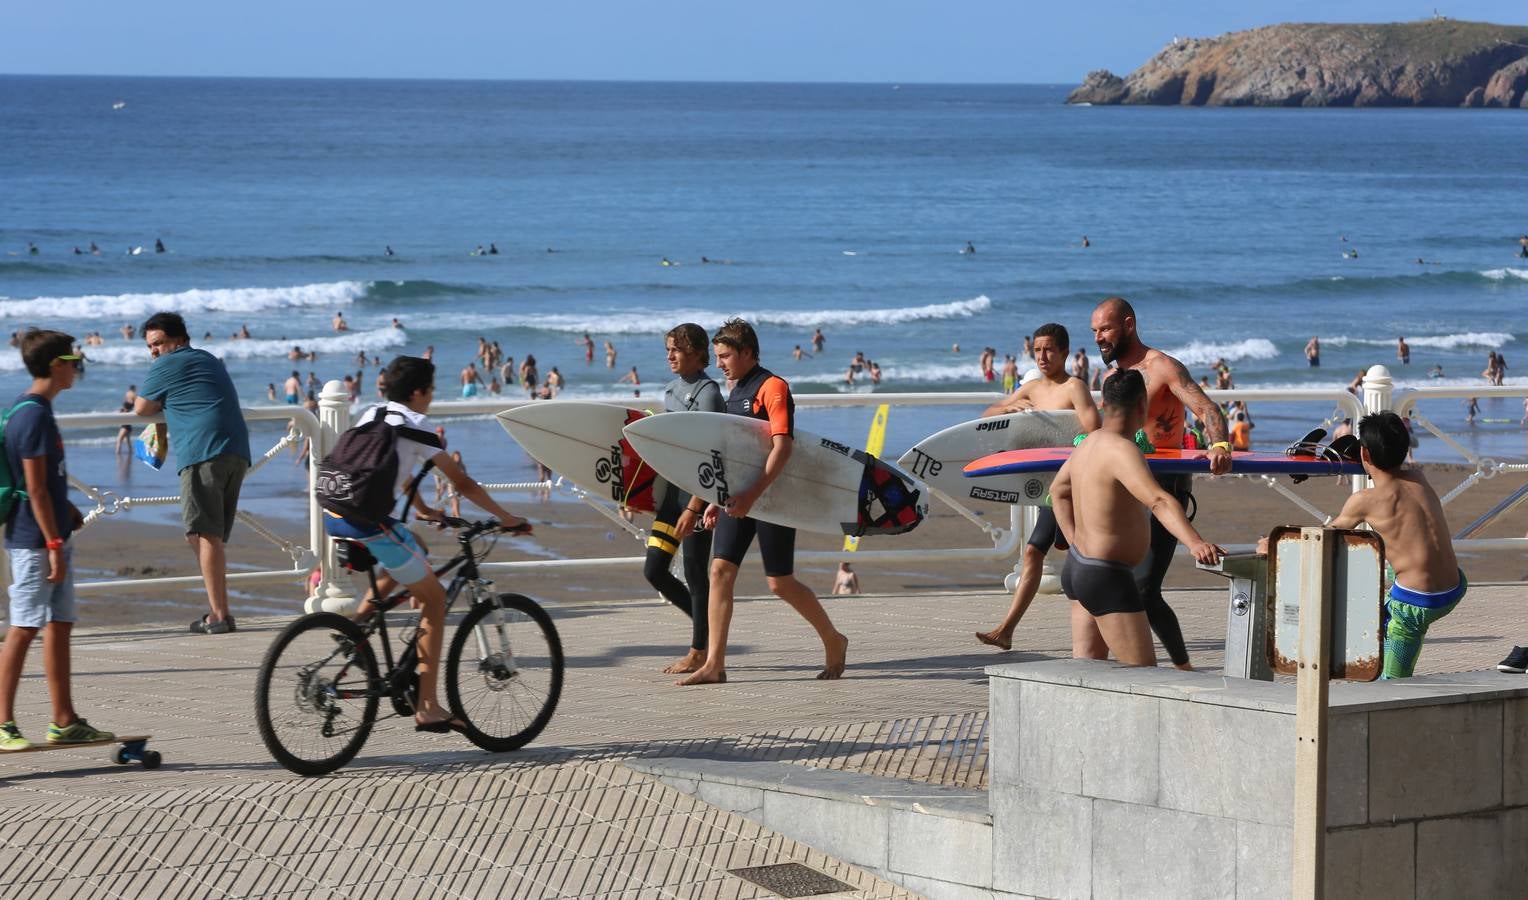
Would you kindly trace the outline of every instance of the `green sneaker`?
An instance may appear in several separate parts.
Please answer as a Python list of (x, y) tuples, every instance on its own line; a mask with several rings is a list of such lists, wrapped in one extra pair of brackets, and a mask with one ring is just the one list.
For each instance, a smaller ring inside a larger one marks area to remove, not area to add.
[(0, 751), (16, 751), (30, 749), (33, 744), (22, 735), (17, 724), (13, 721), (8, 721), (0, 724)]
[(102, 731), (93, 727), (83, 718), (78, 718), (66, 728), (50, 722), (48, 729), (47, 740), (49, 744), (68, 744), (110, 741), (115, 737), (113, 733)]

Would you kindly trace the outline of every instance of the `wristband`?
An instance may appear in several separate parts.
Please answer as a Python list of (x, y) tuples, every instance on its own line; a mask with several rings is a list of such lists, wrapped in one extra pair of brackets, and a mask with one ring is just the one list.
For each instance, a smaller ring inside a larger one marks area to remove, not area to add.
[(51, 551), (63, 549), (65, 542), (63, 538), (55, 538), (46, 541), (45, 546), (47, 550)]
[(1225, 441), (1219, 441), (1211, 444), (1208, 449), (1212, 450), (1217, 449), (1223, 450), (1229, 453), (1232, 449), (1231, 445)]

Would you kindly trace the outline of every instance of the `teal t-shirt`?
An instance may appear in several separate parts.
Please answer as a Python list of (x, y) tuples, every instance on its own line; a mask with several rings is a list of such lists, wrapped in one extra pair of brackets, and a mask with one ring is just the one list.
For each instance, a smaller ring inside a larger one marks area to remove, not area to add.
[(221, 360), (206, 351), (190, 347), (183, 347), (159, 356), (153, 363), (146, 379), (139, 389), (140, 396), (163, 405), (171, 450), (176, 455), (177, 471), (228, 453), (236, 455), (251, 462), (248, 434), (235, 387)]

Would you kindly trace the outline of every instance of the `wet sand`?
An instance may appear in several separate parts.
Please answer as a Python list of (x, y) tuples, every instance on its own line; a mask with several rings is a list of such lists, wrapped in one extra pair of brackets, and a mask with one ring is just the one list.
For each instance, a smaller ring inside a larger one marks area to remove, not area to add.
[[(490, 559), (496, 561), (539, 558), (631, 557), (631, 566), (516, 573), (496, 572), (492, 576), (500, 588), (558, 600), (658, 598), (641, 577), (642, 544), (583, 503), (508, 495), (509, 508), (532, 519), (538, 532), (530, 539), (502, 539)], [(194, 561), (177, 527), (116, 517), (95, 524), (76, 539), (77, 580), (197, 574)], [(1307, 514), (1256, 479), (1197, 479), (1193, 488), (1199, 504), (1196, 525), (1207, 538), (1223, 545), (1250, 544), (1276, 524), (1315, 524)], [(1003, 561), (856, 561), (863, 591), (873, 593), (940, 590), (988, 591), (999, 587), (1017, 558)], [(207, 610), (201, 588), (162, 588), (80, 598), (82, 624), (137, 624), (189, 622)], [(937, 502), (930, 517), (909, 535), (864, 539), (862, 550), (886, 550), (990, 546), (975, 526)], [(232, 604), (235, 615), (276, 615), (300, 612), (306, 592), (299, 577), (289, 584), (235, 585)], [(1524, 482), (1524, 476), (1503, 476), (1473, 487), (1448, 506), (1450, 524), (1457, 531)], [(230, 547), (230, 571), (285, 568), (292, 564), (285, 554), (241, 524)], [(1528, 580), (1528, 561), (1516, 552), (1461, 554), (1461, 562), (1473, 583)], [(1345, 482), (1327, 478), (1292, 487), (1298, 494), (1330, 513), (1337, 512), (1346, 493)], [(1168, 587), (1223, 587), (1221, 577), (1197, 571), (1181, 551), (1168, 577)], [(812, 588), (826, 594), (832, 583), (834, 565), (802, 566), (797, 573)], [(1427, 466), (1429, 476), (1441, 494), (1469, 474), (1462, 466)], [(1528, 526), (1528, 517), (1519, 512), (1483, 533), (1484, 537), (1521, 537)], [(765, 594), (763, 575), (752, 555), (744, 566), (740, 594)], [(839, 551), (841, 538), (802, 534), (797, 543), (801, 550)], [(302, 524), (265, 519), (264, 524), (288, 540), (306, 541)], [(440, 560), (449, 543), (448, 536), (428, 526), (418, 526)], [(983, 507), (984, 519), (1006, 526), (1007, 507), (992, 505)]]

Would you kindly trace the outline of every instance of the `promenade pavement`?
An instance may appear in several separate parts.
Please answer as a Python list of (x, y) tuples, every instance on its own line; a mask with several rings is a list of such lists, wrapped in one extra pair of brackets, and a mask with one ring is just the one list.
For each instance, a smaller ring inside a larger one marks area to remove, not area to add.
[[(992, 626), (1007, 606), (1004, 594), (967, 592), (824, 598), (837, 626), (851, 638), (848, 672), (841, 682), (817, 682), (822, 653), (810, 629), (779, 600), (739, 601), (728, 685), (680, 689), (659, 670), (682, 651), (689, 624), (661, 600), (549, 602), (568, 655), (568, 675), (557, 716), (535, 745), (513, 754), (487, 755), (456, 736), (418, 734), (397, 718), (382, 721), (354, 764), (325, 779), (302, 779), (273, 764), (255, 729), (252, 695), (257, 663), (284, 620), (244, 621), (232, 636), (195, 636), (178, 627), (80, 628), (74, 642), (76, 704), (97, 725), (122, 733), (151, 733), (165, 763), (158, 771), (111, 765), (106, 746), (0, 757), (0, 783), (8, 825), (0, 831), (0, 897), (584, 897), (747, 898), (773, 895), (731, 870), (795, 861), (846, 883), (838, 897), (904, 897), (908, 892), (736, 816), (706, 805), (620, 763), (638, 757), (711, 755), (770, 760), (978, 788), (986, 784), (986, 664), (1069, 655), (1067, 602), (1040, 596), (1019, 630), (1018, 650), (1003, 654), (977, 644), (970, 634)], [(1432, 629), (1419, 672), (1491, 668), (1513, 643), (1528, 643), (1522, 585), (1473, 585), (1467, 602)], [(1197, 665), (1220, 666), (1225, 612), (1224, 590), (1171, 592)], [(33, 739), (42, 739), (50, 712), (36, 647), (18, 697), (18, 720)]]

